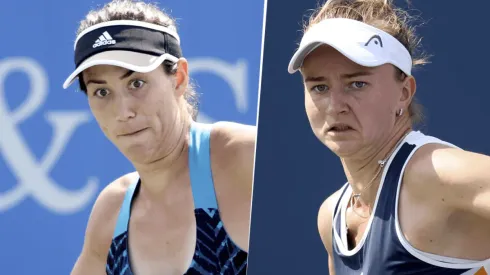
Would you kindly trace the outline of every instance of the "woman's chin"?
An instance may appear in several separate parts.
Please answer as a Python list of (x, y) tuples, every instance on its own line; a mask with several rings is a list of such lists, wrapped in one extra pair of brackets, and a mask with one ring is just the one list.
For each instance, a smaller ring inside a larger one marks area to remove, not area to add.
[(142, 164), (152, 162), (155, 154), (151, 148), (148, 148), (147, 144), (132, 144), (131, 146), (127, 146), (123, 148), (119, 148), (120, 150), (129, 161), (133, 163), (138, 163)]
[(334, 141), (329, 139), (325, 139), (323, 143), (336, 155), (341, 158), (345, 158), (351, 156), (355, 154), (359, 151), (360, 148), (359, 143), (353, 140), (336, 140)]

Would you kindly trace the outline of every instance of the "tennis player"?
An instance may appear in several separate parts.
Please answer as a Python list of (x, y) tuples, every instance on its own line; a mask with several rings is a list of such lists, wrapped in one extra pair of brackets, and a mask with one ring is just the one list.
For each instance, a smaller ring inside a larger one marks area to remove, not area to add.
[(103, 133), (133, 164), (137, 171), (120, 177), (106, 187), (97, 198), (89, 219), (82, 251), (72, 270), (72, 275), (103, 274), (123, 275), (138, 274), (246, 274), (252, 180), (255, 140), (255, 127), (228, 122), (205, 124), (195, 122), (197, 112), (192, 88), (189, 84), (188, 64), (181, 51), (180, 40), (173, 20), (156, 6), (141, 2), (122, 0), (109, 3), (100, 9), (90, 12), (80, 24), (74, 50), (76, 68), (63, 85), (66, 89), (78, 78), (80, 89), (85, 92), (92, 112)]
[(300, 71), (304, 81), (306, 110), (313, 133), (341, 160), (348, 183), (324, 201), (318, 213), (318, 230), (328, 253), (330, 274), (342, 275), (465, 274), (490, 274), (490, 157), (461, 149), (450, 143), (417, 131), (413, 127), (421, 114), (414, 101), (416, 82), (411, 72), (414, 66), (426, 62), (415, 55), (418, 39), (408, 21), (407, 13), (395, 7), (391, 0), (331, 0), (324, 4), (311, 18), (302, 38), (299, 48), (290, 61), (289, 73)]

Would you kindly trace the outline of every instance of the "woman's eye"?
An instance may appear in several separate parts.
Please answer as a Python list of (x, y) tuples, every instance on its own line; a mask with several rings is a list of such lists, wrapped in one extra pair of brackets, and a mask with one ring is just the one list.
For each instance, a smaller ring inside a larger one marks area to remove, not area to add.
[(311, 90), (317, 93), (323, 93), (327, 91), (328, 91), (328, 87), (329, 86), (321, 84), (323, 85), (317, 85), (313, 87), (312, 88)]
[(96, 90), (94, 94), (98, 97), (102, 98), (108, 95), (109, 95), (109, 91), (106, 89), (99, 89), (97, 90)]
[(130, 83), (130, 88), (133, 89), (137, 89), (143, 87), (145, 83), (143, 80), (135, 80)]
[(351, 83), (351, 87), (355, 89), (360, 89), (366, 86), (368, 84), (365, 82), (360, 81), (356, 81)]

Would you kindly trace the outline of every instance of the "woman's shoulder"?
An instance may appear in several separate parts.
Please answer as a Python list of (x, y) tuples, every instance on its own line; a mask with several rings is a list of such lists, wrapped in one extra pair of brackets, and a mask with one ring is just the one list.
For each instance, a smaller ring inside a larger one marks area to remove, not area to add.
[[(92, 210), (91, 217), (94, 216), (94, 218), (99, 216), (108, 217), (117, 217), (120, 208), (124, 200), (129, 187), (138, 181), (139, 175), (137, 172), (132, 172), (119, 177), (106, 186), (100, 193), (94, 205)], [(107, 219), (104, 220), (107, 222)]]
[(472, 162), (474, 153), (467, 151), (452, 144), (439, 139), (430, 137), (430, 139), (418, 145), (417, 149), (407, 161), (406, 166), (403, 172), (403, 190), (413, 198), (424, 201), (433, 201), (433, 194), (441, 194), (453, 189), (450, 187), (455, 185), (456, 179), (455, 175), (465, 175), (467, 170), (469, 169), (468, 164)]
[(210, 138), (211, 161), (213, 174), (221, 175), (220, 178), (226, 178), (225, 182), (242, 182), (247, 188), (251, 186), (253, 173), (256, 138), (256, 127), (239, 123), (222, 121), (213, 123)]
[(139, 178), (139, 174), (136, 172), (132, 172), (121, 176), (113, 181), (104, 188), (101, 192), (98, 199), (99, 201), (99, 198), (108, 209), (119, 208), (123, 201), (127, 192), (128, 188), (137, 182)]
[(134, 172), (122, 176), (116, 179), (105, 187), (100, 193), (95, 202), (90, 215), (86, 231), (86, 242), (88, 242), (93, 250), (99, 253), (104, 253), (109, 249), (118, 217), (120, 209), (126, 195), (128, 188), (138, 180), (138, 173)]
[(255, 148), (256, 134), (256, 126), (248, 125), (234, 122), (220, 121), (221, 122), (216, 122), (210, 125), (212, 127), (210, 135), (210, 142), (213, 153), (220, 155), (220, 159), (222, 158), (227, 159), (227, 156), (237, 156), (248, 155), (254, 152)]
[(230, 139), (230, 138), (249, 137), (253, 135), (254, 140), (257, 128), (257, 126), (240, 123), (228, 121), (219, 121), (208, 125), (212, 128), (211, 132), (212, 136), (220, 137)]
[(428, 144), (430, 148), (431, 147), (435, 146), (436, 147), (441, 146), (446, 147), (459, 148), (456, 145), (448, 141), (433, 135), (425, 133), (419, 130), (414, 130), (406, 137), (405, 141), (409, 143), (410, 144), (415, 145), (418, 147), (426, 147), (426, 149)]
[(332, 225), (335, 209), (338, 203), (342, 196), (343, 190), (346, 187), (344, 186), (339, 189), (334, 193), (324, 200), (320, 207), (318, 211), (317, 220), (317, 225), (320, 236), (323, 243), (330, 255), (332, 252)]

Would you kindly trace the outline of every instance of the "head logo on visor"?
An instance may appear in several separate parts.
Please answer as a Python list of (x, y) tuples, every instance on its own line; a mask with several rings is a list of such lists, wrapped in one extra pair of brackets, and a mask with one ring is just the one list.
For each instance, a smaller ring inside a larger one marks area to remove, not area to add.
[(168, 60), (172, 62), (177, 62), (182, 56), (182, 52), (180, 46), (180, 38), (174, 29), (154, 24), (139, 21), (125, 20), (115, 20), (94, 25), (83, 31), (77, 38), (74, 45), (75, 51), (75, 64), (76, 68), (66, 80), (63, 85), (65, 89), (71, 85), (85, 69), (98, 65), (110, 65), (122, 67), (137, 72), (146, 73), (152, 71), (162, 64), (163, 61)]
[(382, 49), (383, 45), (382, 40), (380, 36), (378, 35), (374, 35), (366, 42), (365, 47), (366, 45), (367, 47), (372, 40), (374, 44), (379, 45)]
[(299, 47), (293, 56), (289, 64), (288, 71), (292, 74), (301, 68), (306, 57), (319, 46), (324, 45), (329, 45), (354, 62), (362, 66), (369, 67), (374, 67), (386, 64), (392, 64), (408, 75), (411, 75), (412, 61), (411, 55), (405, 47), (395, 38), (389, 34), (372, 26), (356, 20), (341, 18), (333, 18), (324, 20), (314, 25), (304, 34)]

